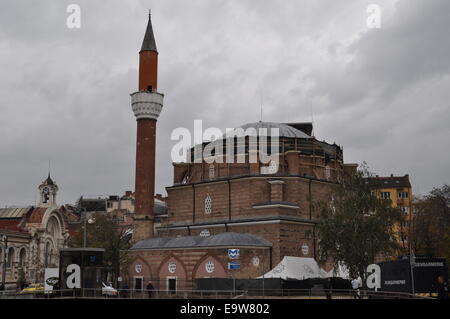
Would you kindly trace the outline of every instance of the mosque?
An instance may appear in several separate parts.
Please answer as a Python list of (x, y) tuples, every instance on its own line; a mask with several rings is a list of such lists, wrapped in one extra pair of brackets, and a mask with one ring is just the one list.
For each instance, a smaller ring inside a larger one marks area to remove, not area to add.
[[(130, 287), (141, 289), (150, 279), (158, 289), (166, 290), (189, 289), (196, 278), (255, 278), (268, 272), (286, 256), (316, 258), (318, 251), (316, 227), (317, 216), (312, 203), (328, 196), (330, 187), (356, 171), (357, 164), (344, 164), (343, 150), (340, 146), (317, 140), (312, 133), (312, 123), (284, 123), (260, 122), (245, 124), (241, 128), (269, 129), (277, 128), (279, 136), (270, 155), (277, 155), (277, 162), (252, 161), (252, 139), (246, 137), (244, 150), (239, 161), (227, 161), (210, 163), (205, 160), (173, 163), (173, 185), (167, 187), (167, 216), (155, 224), (154, 201), (156, 128), (158, 116), (163, 109), (163, 95), (157, 89), (158, 54), (150, 16), (140, 52), (138, 91), (131, 94), (131, 103), (137, 124), (135, 195), (135, 208), (133, 222), (133, 245), (129, 252), (131, 260), (124, 275), (130, 282)], [(275, 143), (268, 137), (268, 144)]]

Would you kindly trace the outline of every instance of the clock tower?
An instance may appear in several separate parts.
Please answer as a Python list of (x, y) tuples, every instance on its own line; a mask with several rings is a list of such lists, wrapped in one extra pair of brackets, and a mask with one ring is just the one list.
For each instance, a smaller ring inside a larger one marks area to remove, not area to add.
[(47, 179), (40, 184), (38, 188), (39, 190), (39, 207), (49, 207), (56, 206), (56, 195), (58, 190), (58, 186), (57, 185), (51, 178), (49, 172)]

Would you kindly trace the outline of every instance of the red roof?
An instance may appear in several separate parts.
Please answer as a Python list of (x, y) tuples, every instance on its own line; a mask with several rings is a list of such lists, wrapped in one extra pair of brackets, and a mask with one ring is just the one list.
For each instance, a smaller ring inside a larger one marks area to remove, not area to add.
[(19, 219), (13, 219), (11, 220), (0, 220), (0, 230), (5, 230), (18, 232), (27, 233), (27, 231), (23, 229), (18, 226), (21, 220)]
[(45, 212), (46, 212), (47, 208), (39, 207), (38, 208), (34, 208), (27, 219), (27, 223), (41, 223)]

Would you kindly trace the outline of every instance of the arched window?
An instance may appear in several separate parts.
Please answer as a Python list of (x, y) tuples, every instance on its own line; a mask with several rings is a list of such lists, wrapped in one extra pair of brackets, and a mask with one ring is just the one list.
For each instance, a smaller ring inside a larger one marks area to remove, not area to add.
[(49, 242), (47, 242), (45, 247), (44, 256), (44, 261), (46, 268), (50, 263), (51, 265), (52, 259), (52, 252), (53, 254), (52, 248), (52, 244)]
[(212, 197), (211, 199), (210, 195), (207, 195), (206, 199), (205, 197), (205, 214), (211, 214), (212, 212)]
[(15, 253), (13, 246), (12, 248), (11, 246), (8, 250), (7, 258), (6, 267), (10, 268), (14, 265)]
[(46, 228), (46, 232), (51, 236), (54, 238), (60, 238), (62, 237), (62, 233), (59, 221), (58, 220), (55, 216), (52, 216), (48, 221)]
[(27, 249), (23, 248), (20, 250), (19, 257), (19, 267), (22, 268), (26, 266), (26, 250)]

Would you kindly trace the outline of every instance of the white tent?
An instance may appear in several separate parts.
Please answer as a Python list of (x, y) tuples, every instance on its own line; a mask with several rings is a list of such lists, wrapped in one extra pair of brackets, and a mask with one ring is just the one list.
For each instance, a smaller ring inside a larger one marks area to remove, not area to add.
[[(333, 270), (329, 272), (324, 271), (317, 263), (314, 258), (296, 257), (289, 256), (285, 256), (281, 262), (277, 266), (267, 273), (259, 278), (272, 278), (291, 279), (295, 279), (302, 280), (310, 278), (322, 278), (333, 277)], [(345, 273), (345, 267), (341, 267), (340, 266), (336, 276), (344, 278), (349, 277)]]

